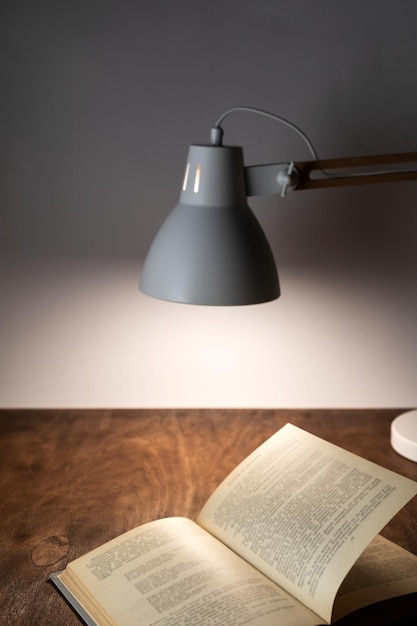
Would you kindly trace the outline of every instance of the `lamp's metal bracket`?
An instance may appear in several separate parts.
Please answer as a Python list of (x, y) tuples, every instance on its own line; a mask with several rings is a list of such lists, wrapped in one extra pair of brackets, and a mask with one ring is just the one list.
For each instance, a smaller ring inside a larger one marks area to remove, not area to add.
[[(290, 163), (284, 163), (250, 166), (245, 167), (246, 196), (255, 196), (277, 194), (286, 195), (287, 191), (336, 187), (388, 182), (403, 182), (417, 179), (417, 152), (332, 159)], [(370, 168), (374, 169), (378, 165), (378, 171), (366, 171)]]
[(284, 196), (290, 191), (296, 189), (299, 183), (299, 175), (294, 163), (281, 163), (277, 164), (263, 165), (245, 167), (245, 174), (246, 196), (255, 196), (280, 194)]

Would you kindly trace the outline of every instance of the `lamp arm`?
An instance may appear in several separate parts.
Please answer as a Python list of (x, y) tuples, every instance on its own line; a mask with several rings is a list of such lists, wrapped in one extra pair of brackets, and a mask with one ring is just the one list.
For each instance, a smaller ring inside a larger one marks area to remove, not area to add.
[[(390, 182), (401, 182), (411, 180), (417, 180), (417, 152), (407, 152), (382, 155), (374, 155), (358, 157), (338, 158), (305, 162), (299, 162), (295, 164), (299, 174), (299, 184), (296, 189), (311, 189), (368, 184)], [(377, 171), (357, 171), (361, 168), (367, 168), (381, 165), (386, 167)], [(412, 166), (405, 169), (391, 169), (399, 164)], [(336, 173), (329, 172), (329, 170), (344, 170), (344, 172)], [(356, 171), (345, 171), (355, 167)], [(318, 172), (318, 177), (311, 177)]]
[[(253, 166), (245, 167), (246, 194), (251, 196), (277, 194), (286, 195), (286, 191), (326, 188), (390, 182), (402, 182), (412, 180), (417, 180), (417, 152), (329, 159), (290, 163), (283, 163)], [(375, 171), (357, 171), (353, 172), (345, 171), (354, 168), (366, 168), (383, 165), (388, 168)], [(399, 169), (388, 169), (397, 164), (413, 164), (415, 168)], [(330, 171), (340, 169), (340, 173)]]
[[(305, 142), (314, 160), (312, 161), (253, 166), (245, 168), (246, 192), (248, 196), (264, 195), (280, 193), (283, 197), (290, 191), (295, 190), (324, 188), (388, 182), (395, 182), (411, 180), (417, 180), (417, 152), (394, 154), (321, 160), (307, 135), (298, 127), (284, 118), (260, 109), (246, 106), (237, 106), (228, 110), (219, 117), (211, 131), (211, 144), (215, 146), (222, 146), (223, 134), (222, 123), (227, 116), (236, 112), (249, 112), (268, 118), (283, 124), (297, 133)], [(410, 169), (386, 169), (375, 171), (363, 171), (334, 173), (328, 170), (345, 170), (351, 168), (365, 168), (370, 166), (381, 165), (389, 166), (407, 163), (415, 165)]]

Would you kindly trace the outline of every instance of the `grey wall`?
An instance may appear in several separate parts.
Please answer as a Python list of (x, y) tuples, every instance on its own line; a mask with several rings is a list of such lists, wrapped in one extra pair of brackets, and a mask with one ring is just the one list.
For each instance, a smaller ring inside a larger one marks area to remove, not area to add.
[[(13, 267), (27, 259), (43, 256), (43, 267), (56, 267), (57, 258), (134, 259), (138, 267), (158, 226), (178, 197), (188, 144), (208, 141), (210, 125), (228, 108), (241, 104), (267, 109), (293, 121), (309, 135), (321, 158), (417, 150), (416, 112), (417, 4), (414, 0), (113, 0), (3, 0), (0, 5), (0, 73), (2, 89), (0, 125), (0, 190), (1, 212), (0, 246), (4, 257), (4, 286), (12, 281)], [(392, 324), (406, 324), (410, 351), (406, 368), (415, 367), (415, 327), (417, 184), (409, 184), (297, 193), (284, 200), (259, 198), (251, 202), (270, 239), (279, 267), (326, 277), (335, 272), (337, 285), (348, 279), (358, 288), (353, 294), (373, 293), (399, 315)], [(238, 113), (225, 121), (226, 143), (243, 145), (247, 163), (310, 158), (300, 138), (273, 122)], [(8, 388), (16, 390), (6, 401), (19, 404), (20, 386), (11, 385), (10, 368), (21, 369), (16, 341), (9, 343), (2, 369), (8, 372)], [(21, 298), (9, 301), (2, 328), (3, 335), (19, 337), (14, 303), (24, 306)], [(325, 388), (316, 403), (326, 405)], [(21, 288), (25, 291), (24, 274), (19, 274)], [(65, 383), (61, 403), (75, 401), (65, 397)], [(341, 396), (340, 403), (349, 403), (348, 397)], [(279, 394), (270, 401), (280, 404)], [(42, 392), (35, 401), (42, 404)], [(140, 393), (133, 401), (140, 405)]]
[[(0, 25), (2, 93), (1, 138), (2, 249), (16, 253), (143, 255), (157, 227), (178, 196), (188, 143), (208, 141), (209, 127), (225, 109), (240, 104), (265, 108), (291, 119), (307, 132), (322, 157), (413, 150), (417, 147), (416, 107), (417, 5), (413, 0), (267, 0), (153, 1), (99, 0), (2, 0)], [(319, 192), (287, 201), (257, 202), (281, 263), (344, 262), (358, 247), (371, 263), (374, 254), (395, 261), (414, 250), (411, 224), (416, 226), (416, 211), (408, 199), (416, 194), (414, 186), (398, 189)], [(241, 114), (226, 121), (226, 141), (244, 146), (247, 162), (310, 158), (300, 139), (278, 125)]]

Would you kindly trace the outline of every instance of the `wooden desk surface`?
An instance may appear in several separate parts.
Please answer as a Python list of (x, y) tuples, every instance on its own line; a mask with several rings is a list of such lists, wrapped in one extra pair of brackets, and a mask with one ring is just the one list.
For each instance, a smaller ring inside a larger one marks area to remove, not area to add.
[[(179, 515), (195, 519), (203, 504), (222, 479), (255, 448), (288, 421), (381, 465), (417, 480), (417, 465), (397, 455), (389, 445), (390, 422), (401, 410), (217, 410), (0, 410), (0, 623), (5, 625), (76, 626), (80, 621), (48, 581), (50, 573), (64, 568), (68, 562), (129, 529), (157, 518)], [(417, 554), (417, 497), (382, 531), (385, 536)], [(339, 622), (345, 624), (388, 624), (392, 618), (413, 613), (412, 621), (395, 621), (399, 624), (417, 623), (417, 597), (413, 596), (413, 608), (406, 608), (403, 601), (371, 618), (361, 615)]]

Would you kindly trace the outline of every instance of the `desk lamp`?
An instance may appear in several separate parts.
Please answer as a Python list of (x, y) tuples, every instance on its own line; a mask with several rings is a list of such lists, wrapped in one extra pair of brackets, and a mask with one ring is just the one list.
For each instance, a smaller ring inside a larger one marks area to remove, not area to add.
[[(293, 191), (374, 183), (417, 180), (417, 169), (404, 169), (404, 164), (417, 164), (417, 152), (412, 153), (320, 160), (309, 138), (295, 125), (276, 115), (248, 107), (236, 107), (223, 114), (212, 128), (210, 145), (190, 145), (179, 202), (163, 223), (152, 244), (145, 261), (141, 278), (140, 289), (146, 294), (163, 300), (202, 305), (249, 305), (273, 300), (280, 296), (279, 282), (273, 255), (265, 234), (246, 201), (248, 196), (279, 194), (283, 197)], [(242, 148), (222, 145), (223, 131), (221, 125), (226, 116), (237, 111), (255, 113), (283, 123), (302, 137), (313, 157), (312, 161), (282, 163), (245, 167)], [(403, 170), (393, 169), (401, 163)], [(378, 171), (369, 171), (369, 167), (377, 167)]]
[[(395, 154), (321, 160), (305, 133), (288, 120), (263, 110), (240, 106), (226, 111), (217, 121), (211, 130), (210, 143), (206, 145), (190, 145), (179, 202), (163, 223), (148, 252), (141, 275), (140, 288), (145, 294), (164, 300), (189, 304), (225, 306), (257, 304), (274, 300), (280, 296), (279, 280), (273, 255), (267, 239), (258, 221), (248, 205), (247, 198), (251, 196), (278, 194), (284, 197), (293, 191), (377, 183), (417, 180), (417, 152)], [(245, 166), (241, 147), (223, 145), (222, 123), (227, 116), (236, 112), (244, 112), (263, 116), (285, 125), (298, 134), (305, 142), (312, 156), (311, 161)], [(393, 422), (392, 443), (398, 452), (417, 461), (417, 411), (399, 417)]]

